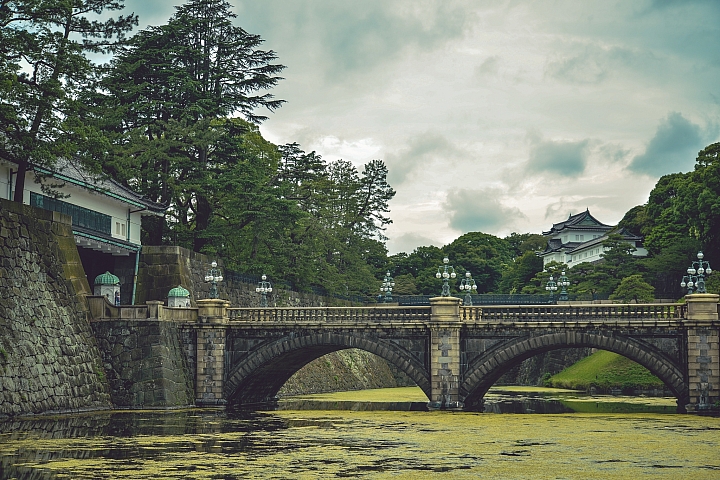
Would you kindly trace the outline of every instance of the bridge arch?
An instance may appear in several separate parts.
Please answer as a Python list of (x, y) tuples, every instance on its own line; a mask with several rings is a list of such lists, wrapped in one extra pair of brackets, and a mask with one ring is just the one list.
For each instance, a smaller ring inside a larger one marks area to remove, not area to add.
[(492, 385), (510, 368), (535, 355), (560, 348), (588, 347), (610, 351), (624, 356), (645, 367), (653, 374), (663, 381), (677, 399), (679, 412), (684, 412), (684, 406), (689, 403), (688, 390), (683, 368), (661, 351), (652, 346), (622, 335), (607, 335), (574, 331), (567, 331), (534, 336), (519, 337), (504, 343), (478, 357), (469, 365), (460, 388), (461, 395), (464, 399), (465, 408), (471, 410), (481, 409), (482, 399)]
[(371, 339), (357, 335), (338, 333), (315, 333), (301, 336), (287, 336), (262, 346), (245, 357), (239, 360), (237, 364), (232, 366), (224, 386), (224, 396), (230, 405), (251, 405), (271, 402), (288, 379), (303, 366), (324, 355), (335, 351), (352, 348), (364, 350), (379, 356), (408, 375), (430, 399), (430, 382), (428, 370), (411, 353), (395, 343), (380, 339)]

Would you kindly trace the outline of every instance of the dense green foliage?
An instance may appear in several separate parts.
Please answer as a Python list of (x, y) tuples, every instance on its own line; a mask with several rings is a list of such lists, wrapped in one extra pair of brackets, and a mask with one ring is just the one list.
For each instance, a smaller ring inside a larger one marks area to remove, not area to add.
[[(166, 25), (145, 29), (131, 38), (128, 45), (117, 53), (100, 84), (101, 95), (96, 97), (98, 123), (112, 138), (115, 158), (106, 168), (151, 200), (171, 206), (171, 214), (165, 225), (161, 222), (144, 225), (148, 243), (157, 244), (169, 233), (192, 236), (192, 248), (201, 252), (210, 242), (208, 231), (223, 192), (218, 190), (238, 180), (248, 185), (252, 178), (217, 181), (219, 171), (226, 175), (241, 173), (251, 177), (272, 175), (278, 156), (253, 127), (237, 119), (237, 114), (256, 123), (266, 118), (254, 113), (254, 108), (278, 109), (283, 102), (264, 92), (281, 80), (277, 75), (285, 67), (272, 63), (276, 53), (259, 49), (262, 39), (232, 24), (233, 13), (229, 4), (223, 0), (195, 0), (180, 6)], [(238, 172), (237, 163), (243, 163), (242, 171)]]
[(455, 270), (457, 277), (451, 284), (451, 292), (458, 294), (457, 285), (468, 270), (477, 284), (477, 293), (507, 293), (519, 291), (524, 281), (532, 277), (542, 269), (542, 261), (534, 252), (543, 248), (545, 239), (540, 235), (514, 233), (504, 239), (480, 232), (471, 232), (461, 236), (451, 243), (441, 248), (430, 246), (417, 247), (411, 254), (401, 253), (388, 258), (389, 267), (397, 279), (401, 278), (402, 283), (400, 292), (396, 289), (395, 293), (410, 291), (407, 286), (411, 284), (415, 286), (412, 294), (432, 295), (440, 293), (443, 281), (435, 277), (445, 255), (451, 260), (450, 264)]
[[(612, 296), (623, 301), (648, 301), (652, 296), (677, 299), (684, 294), (678, 282), (701, 248), (712, 263), (720, 259), (720, 142), (699, 151), (694, 171), (660, 177), (647, 202), (628, 211), (618, 227), (644, 236), (649, 257), (637, 258), (617, 234), (605, 241), (604, 261), (569, 267), (560, 263), (544, 266), (536, 253), (546, 247), (543, 235), (514, 233), (504, 238), (470, 231), (444, 247), (426, 246), (388, 257), (383, 231), (390, 222), (388, 205), (395, 193), (387, 181), (387, 168), (380, 159), (359, 167), (345, 160), (326, 161), (314, 152), (304, 152), (298, 144), (275, 145), (263, 138), (257, 125), (285, 102), (270, 94), (284, 68), (273, 51), (261, 49), (263, 39), (236, 26), (230, 4), (224, 0), (187, 0), (164, 25), (149, 27), (126, 40), (125, 36), (138, 22), (134, 15), (108, 18), (123, 6), (123, 0), (15, 1), (1, 2), (0, 17), (0, 157), (18, 165), (17, 183), (22, 186), (26, 169), (36, 165), (50, 167), (58, 157), (82, 163), (87, 169), (113, 177), (150, 199), (169, 206), (165, 217), (143, 218), (143, 244), (175, 244), (224, 258), (229, 268), (248, 273), (265, 273), (303, 290), (321, 287), (334, 294), (359, 294), (373, 299), (386, 270), (396, 278), (395, 295), (438, 294), (443, 283), (434, 276), (446, 255), (459, 277), (452, 282), (453, 294), (466, 271), (471, 272), (480, 293), (544, 293), (548, 279), (565, 271), (570, 279), (569, 294), (584, 299)], [(108, 64), (98, 68), (88, 55), (113, 55)], [(707, 280), (708, 291), (720, 292), (720, 279), (716, 274)], [(22, 188), (17, 188), (15, 201), (21, 201)], [(44, 190), (53, 194), (53, 184), (47, 183)]]
[(105, 132), (113, 147), (104, 170), (150, 199), (170, 206), (164, 219), (144, 219), (143, 230), (145, 244), (177, 244), (201, 252), (222, 256), (230, 268), (248, 273), (264, 273), (291, 283), (298, 290), (324, 286), (330, 293), (372, 295), (387, 256), (382, 232), (390, 220), (386, 215), (394, 191), (386, 182), (387, 170), (382, 160), (371, 161), (360, 172), (348, 161), (325, 162), (318, 154), (303, 152), (297, 144), (277, 146), (261, 137), (257, 124), (266, 118), (255, 111), (258, 107), (273, 111), (283, 104), (267, 91), (278, 83), (283, 66), (275, 63), (276, 53), (259, 49), (262, 39), (234, 25), (230, 5), (223, 0), (191, 0), (178, 8), (167, 24), (141, 31), (113, 58), (96, 90), (87, 95), (97, 108), (85, 119)]
[[(86, 107), (80, 98), (98, 69), (88, 58), (87, 54), (104, 54), (112, 52), (137, 22), (135, 15), (98, 20), (110, 12), (123, 8), (123, 0), (78, 0), (70, 1), (15, 0), (0, 2), (0, 130), (2, 137), (0, 144), (0, 158), (18, 165), (14, 201), (22, 203), (26, 171), (33, 166), (52, 167), (60, 156), (90, 165), (105, 143), (102, 133), (77, 120)], [(44, 186), (49, 193), (55, 193), (52, 183)]]
[(619, 300), (624, 303), (649, 303), (653, 301), (654, 297), (654, 287), (643, 280), (642, 274), (635, 274), (624, 278), (623, 279), (610, 297), (610, 299), (614, 299)]
[(594, 387), (605, 389), (616, 388), (624, 389), (643, 388), (663, 388), (663, 382), (652, 374), (644, 367), (618, 354), (601, 350), (583, 359), (550, 378), (546, 382), (546, 386), (584, 390)]

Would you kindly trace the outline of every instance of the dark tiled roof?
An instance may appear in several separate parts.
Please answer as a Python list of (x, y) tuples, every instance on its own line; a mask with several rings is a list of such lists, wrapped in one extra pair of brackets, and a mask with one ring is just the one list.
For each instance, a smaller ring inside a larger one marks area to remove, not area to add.
[(554, 224), (550, 230), (546, 232), (543, 232), (543, 235), (552, 235), (560, 232), (566, 228), (572, 227), (573, 230), (609, 230), (614, 227), (603, 224), (596, 219), (589, 213), (589, 209), (586, 209), (586, 211), (575, 215), (570, 215), (566, 221)]
[(560, 239), (550, 239), (546, 248), (540, 255), (542, 255), (554, 252), (558, 252), (563, 250), (572, 249), (582, 244), (581, 242), (567, 242), (564, 245)]
[(63, 159), (58, 159), (52, 171), (44, 168), (34, 167), (37, 172), (44, 175), (48, 175), (60, 180), (80, 186), (89, 190), (101, 193), (137, 207), (147, 209), (150, 213), (162, 214), (167, 210), (167, 206), (151, 201), (140, 195), (111, 178), (104, 178), (86, 171), (79, 164)]

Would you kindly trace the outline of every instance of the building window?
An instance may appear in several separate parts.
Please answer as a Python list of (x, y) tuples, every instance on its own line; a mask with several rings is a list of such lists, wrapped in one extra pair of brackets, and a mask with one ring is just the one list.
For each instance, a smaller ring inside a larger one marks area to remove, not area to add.
[(55, 211), (71, 216), (73, 226), (83, 228), (108, 235), (111, 235), (112, 221), (111, 216), (107, 215), (85, 208), (39, 194), (31, 192), (30, 199), (30, 205), (48, 210)]

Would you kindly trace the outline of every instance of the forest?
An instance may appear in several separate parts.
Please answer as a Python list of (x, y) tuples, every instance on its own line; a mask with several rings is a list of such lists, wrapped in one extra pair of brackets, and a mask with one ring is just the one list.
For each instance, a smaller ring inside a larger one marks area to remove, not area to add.
[[(262, 49), (263, 39), (238, 27), (229, 4), (223, 0), (191, 0), (179, 6), (167, 23), (129, 35), (138, 22), (136, 15), (109, 17), (124, 6), (118, 0), (78, 0), (63, 2), (30, 0), (2, 3), (0, 23), (0, 158), (18, 165), (17, 185), (23, 185), (27, 169), (53, 166), (57, 158), (71, 159), (99, 176), (113, 177), (151, 200), (168, 206), (166, 217), (143, 221), (143, 245), (173, 244), (222, 258), (227, 268), (244, 273), (265, 274), (298, 290), (317, 290), (336, 295), (352, 295), (374, 300), (386, 271), (394, 277), (394, 295), (432, 295), (441, 290), (434, 273), (447, 255), (460, 276), (471, 271), (480, 293), (544, 293), (548, 277), (565, 270), (571, 282), (569, 292), (577, 298), (614, 298), (630, 301), (683, 297), (680, 280), (700, 249), (712, 265), (720, 261), (720, 142), (699, 151), (693, 171), (662, 176), (644, 204), (630, 209), (618, 225), (642, 236), (649, 255), (645, 258), (633, 257), (628, 246), (611, 235), (603, 261), (576, 265), (549, 264), (545, 270), (536, 252), (543, 250), (547, 239), (536, 233), (515, 233), (503, 238), (480, 232), (468, 232), (446, 246), (420, 246), (412, 252), (388, 255), (384, 230), (391, 221), (389, 204), (395, 193), (387, 181), (388, 169), (380, 158), (358, 168), (344, 159), (329, 161), (295, 143), (276, 145), (264, 139), (258, 126), (285, 102), (269, 93), (282, 79), (283, 68), (275, 51)], [(719, 293), (720, 282), (715, 275), (708, 278), (708, 291)], [(49, 193), (59, 195), (50, 181), (42, 187)]]

